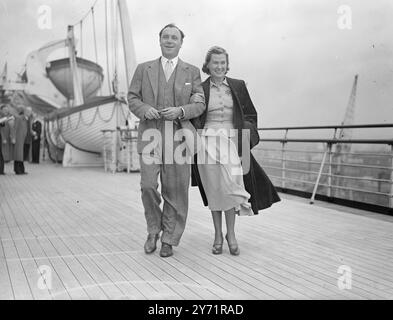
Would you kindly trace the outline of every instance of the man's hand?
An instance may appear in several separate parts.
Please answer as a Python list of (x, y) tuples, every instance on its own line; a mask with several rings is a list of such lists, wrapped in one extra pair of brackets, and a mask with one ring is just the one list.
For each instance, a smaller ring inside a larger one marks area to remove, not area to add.
[(160, 119), (161, 117), (157, 109), (156, 109), (152, 107), (144, 114), (145, 118), (149, 120)]
[(16, 140), (14, 137), (12, 140), (11, 138), (11, 143), (15, 145), (16, 144)]
[(129, 103), (127, 101), (127, 97), (126, 93), (122, 92), (118, 92), (120, 93), (115, 93), (115, 98), (120, 101), (125, 102)]
[(172, 121), (177, 119), (182, 115), (182, 111), (180, 107), (171, 107), (169, 108), (164, 109), (161, 111), (161, 115), (165, 120), (169, 120)]

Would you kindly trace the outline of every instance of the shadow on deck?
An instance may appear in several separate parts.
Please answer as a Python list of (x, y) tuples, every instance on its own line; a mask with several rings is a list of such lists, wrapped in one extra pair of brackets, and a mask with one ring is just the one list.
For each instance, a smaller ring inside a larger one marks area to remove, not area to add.
[(308, 205), (304, 199), (287, 196), (279, 203), (257, 216), (237, 218), (237, 235), (242, 254), (236, 258), (230, 255), (226, 246), (222, 256), (212, 256), (213, 227), (209, 211), (203, 207), (197, 188), (190, 189), (190, 207), (187, 227), (179, 247), (174, 248), (174, 256), (167, 259), (160, 258), (158, 252), (148, 256), (143, 253), (146, 230), (139, 188), (139, 174), (105, 174), (102, 169), (82, 168), (65, 169), (53, 164), (27, 165), (28, 176), (14, 176), (9, 163), (6, 167), (7, 176), (0, 176), (0, 299), (240, 299), (393, 299), (393, 250), (392, 217), (323, 204)]

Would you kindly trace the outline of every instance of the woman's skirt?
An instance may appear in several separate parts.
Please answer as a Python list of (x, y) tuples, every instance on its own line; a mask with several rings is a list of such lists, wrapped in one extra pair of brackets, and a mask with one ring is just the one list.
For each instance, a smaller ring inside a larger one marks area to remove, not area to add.
[(254, 215), (249, 202), (250, 195), (245, 189), (243, 179), (243, 172), (235, 141), (235, 134), (231, 134), (229, 130), (204, 129), (201, 138), (201, 148), (198, 154), (198, 168), (200, 176), (208, 201), (208, 206), (211, 211), (226, 211), (234, 209), (237, 214), (242, 215)]

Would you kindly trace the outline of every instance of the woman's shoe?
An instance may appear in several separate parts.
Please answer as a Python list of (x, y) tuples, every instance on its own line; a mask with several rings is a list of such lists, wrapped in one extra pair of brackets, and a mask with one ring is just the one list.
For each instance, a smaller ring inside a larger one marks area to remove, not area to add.
[(215, 243), (213, 244), (212, 253), (215, 255), (222, 254), (223, 250), (223, 237), (221, 234), (221, 243)]
[(223, 243), (219, 244), (213, 244), (212, 252), (215, 256), (216, 255), (222, 254), (223, 250)]
[(225, 237), (228, 243), (229, 250), (231, 255), (238, 256), (240, 254), (240, 250), (238, 246), (238, 244), (230, 244), (228, 240), (228, 236), (226, 235)]

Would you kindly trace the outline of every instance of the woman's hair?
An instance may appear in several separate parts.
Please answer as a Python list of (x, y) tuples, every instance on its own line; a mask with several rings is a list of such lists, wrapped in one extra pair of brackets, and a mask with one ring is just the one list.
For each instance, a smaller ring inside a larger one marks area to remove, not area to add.
[(229, 56), (227, 52), (224, 48), (217, 46), (213, 46), (213, 47), (209, 49), (206, 55), (205, 61), (202, 68), (202, 71), (207, 74), (210, 75), (210, 72), (207, 66), (208, 66), (209, 63), (213, 54), (225, 54), (227, 62), (227, 68), (226, 72), (230, 71), (229, 66)]

